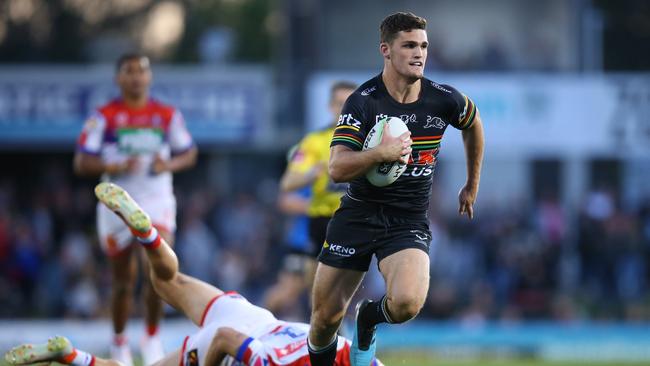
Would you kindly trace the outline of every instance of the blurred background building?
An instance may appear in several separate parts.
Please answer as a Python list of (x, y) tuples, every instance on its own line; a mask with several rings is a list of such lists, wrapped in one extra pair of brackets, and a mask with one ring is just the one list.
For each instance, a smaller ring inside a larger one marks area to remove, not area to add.
[[(434, 238), (429, 299), (419, 319), (451, 320), (467, 325), (545, 321), (565, 324), (606, 321), (624, 325), (650, 323), (650, 47), (650, 2), (643, 0), (503, 0), (353, 1), (327, 0), (2, 0), (0, 8), (0, 316), (7, 319), (34, 318), (98, 319), (106, 317), (108, 274), (94, 231), (93, 181), (73, 177), (71, 167), (76, 138), (89, 111), (118, 93), (113, 83), (113, 63), (123, 51), (142, 50), (154, 59), (154, 96), (177, 105), (183, 111), (201, 152), (198, 168), (175, 176), (179, 209), (177, 250), (184, 271), (259, 300), (281, 263), (286, 219), (276, 210), (277, 182), (284, 167), (286, 150), (306, 132), (329, 122), (326, 106), (328, 88), (335, 79), (365, 80), (381, 71), (382, 60), (378, 53), (380, 21), (391, 12), (409, 10), (428, 19), (429, 51), (426, 77), (456, 86), (477, 101), (486, 129), (486, 156), (475, 220), (467, 223), (456, 215), (456, 194), (464, 180), (464, 157), (459, 136), (451, 131), (446, 135), (435, 179), (431, 221)], [(383, 291), (370, 275), (363, 290), (375, 297)]]

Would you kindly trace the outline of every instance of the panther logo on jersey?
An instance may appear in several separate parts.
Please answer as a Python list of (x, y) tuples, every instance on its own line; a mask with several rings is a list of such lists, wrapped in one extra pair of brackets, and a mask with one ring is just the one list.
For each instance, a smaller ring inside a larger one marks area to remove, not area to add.
[(423, 128), (434, 128), (443, 129), (445, 126), (445, 122), (439, 117), (433, 116), (429, 116), (428, 114), (426, 123)]

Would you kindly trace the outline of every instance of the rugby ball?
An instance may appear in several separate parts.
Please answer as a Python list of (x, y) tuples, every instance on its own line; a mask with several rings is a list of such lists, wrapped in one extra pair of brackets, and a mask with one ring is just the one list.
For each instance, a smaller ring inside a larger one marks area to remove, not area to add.
[[(366, 177), (371, 184), (380, 187), (388, 186), (397, 180), (404, 172), (407, 166), (399, 161), (393, 162), (386, 162), (373, 165), (366, 173)], [(409, 130), (406, 124), (399, 117), (387, 117), (377, 122), (369, 132), (364, 142), (363, 150), (367, 150), (376, 147), (381, 141), (386, 125), (390, 126), (388, 130), (391, 136), (396, 137)], [(408, 155), (403, 156), (408, 158)]]

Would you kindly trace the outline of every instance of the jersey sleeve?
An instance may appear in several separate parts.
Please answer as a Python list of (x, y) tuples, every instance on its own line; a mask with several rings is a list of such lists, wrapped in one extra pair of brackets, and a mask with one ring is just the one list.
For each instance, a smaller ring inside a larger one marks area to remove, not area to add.
[(306, 173), (316, 165), (318, 161), (318, 157), (314, 148), (316, 142), (312, 136), (308, 134), (300, 143), (296, 151), (292, 156), (287, 167), (288, 171), (300, 173)]
[(362, 150), (367, 133), (369, 120), (364, 112), (364, 103), (357, 94), (353, 94), (346, 102), (339, 117), (330, 146), (343, 145), (348, 147), (353, 150), (358, 151)]
[(264, 346), (262, 342), (251, 337), (248, 337), (242, 344), (239, 348), (235, 359), (245, 365), (250, 366), (264, 366), (268, 364), (266, 361), (267, 359), (267, 355)]
[(445, 88), (451, 89), (451, 98), (453, 99), (452, 108), (450, 119), (450, 124), (457, 129), (462, 130), (469, 128), (473, 124), (477, 109), (473, 101), (468, 97), (451, 86), (445, 85)]
[(85, 122), (82, 131), (77, 142), (77, 150), (94, 155), (99, 155), (101, 152), (106, 126), (106, 118), (99, 112), (94, 112)]
[(169, 141), (170, 147), (173, 153), (181, 153), (191, 148), (194, 143), (192, 137), (187, 129), (185, 121), (180, 111), (176, 109), (173, 114), (169, 129)]

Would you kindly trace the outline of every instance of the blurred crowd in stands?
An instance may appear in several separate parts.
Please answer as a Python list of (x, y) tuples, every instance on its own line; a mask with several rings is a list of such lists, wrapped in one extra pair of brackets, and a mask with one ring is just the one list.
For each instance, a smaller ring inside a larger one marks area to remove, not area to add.
[[(458, 320), (471, 325), (489, 321), (551, 320), (565, 322), (596, 320), (649, 321), (650, 315), (650, 200), (631, 210), (622, 210), (615, 193), (600, 188), (587, 193), (580, 207), (565, 208), (552, 194), (532, 203), (513, 202), (497, 207), (480, 207), (474, 221), (441, 215), (433, 207), (430, 225), (434, 236), (429, 297), (420, 319)], [(56, 160), (29, 167), (30, 173), (19, 179), (3, 176), (0, 180), (0, 318), (45, 317), (94, 318), (107, 316), (109, 273), (95, 234), (95, 200), (92, 190), (94, 180), (80, 181), (72, 178), (67, 161)], [(184, 272), (228, 289), (235, 289), (258, 303), (274, 279), (285, 252), (284, 240), (287, 217), (281, 215), (269, 197), (256, 197), (254, 192), (241, 192), (220, 196), (208, 187), (189, 188), (177, 183), (178, 214), (177, 251)], [(376, 297), (384, 293), (374, 268), (362, 287), (362, 293)]]

